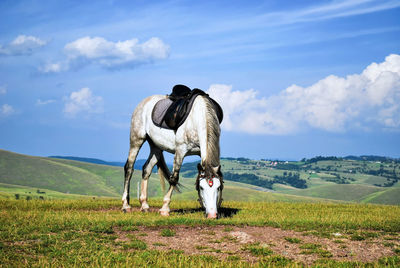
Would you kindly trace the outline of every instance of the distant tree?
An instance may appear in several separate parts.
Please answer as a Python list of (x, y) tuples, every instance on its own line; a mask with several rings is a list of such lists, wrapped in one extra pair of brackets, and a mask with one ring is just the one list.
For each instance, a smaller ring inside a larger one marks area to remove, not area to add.
[(250, 184), (266, 188), (272, 189), (273, 182), (266, 180), (265, 180), (254, 174), (245, 173), (241, 174), (227, 172), (225, 173), (224, 174), (224, 179), (234, 181)]

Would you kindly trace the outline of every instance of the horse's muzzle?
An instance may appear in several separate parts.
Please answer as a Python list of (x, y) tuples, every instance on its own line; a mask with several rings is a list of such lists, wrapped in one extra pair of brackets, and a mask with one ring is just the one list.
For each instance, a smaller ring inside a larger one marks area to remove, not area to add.
[(216, 219), (217, 217), (217, 213), (215, 212), (211, 212), (207, 214), (207, 218), (210, 219)]

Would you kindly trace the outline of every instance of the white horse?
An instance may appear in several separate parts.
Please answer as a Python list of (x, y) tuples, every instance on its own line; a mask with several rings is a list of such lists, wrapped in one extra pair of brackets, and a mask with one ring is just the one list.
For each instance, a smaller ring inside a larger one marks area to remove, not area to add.
[[(214, 105), (208, 96), (197, 96), (190, 112), (184, 123), (175, 131), (159, 127), (154, 124), (152, 120), (152, 111), (157, 102), (168, 97), (164, 95), (154, 95), (145, 99), (138, 105), (133, 113), (131, 121), (130, 142), (129, 156), (125, 165), (125, 177), (124, 190), (122, 198), (123, 204), (122, 209), (125, 211), (130, 211), (129, 198), (129, 187), (134, 165), (138, 152), (145, 141), (148, 141), (150, 148), (150, 154), (143, 168), (141, 187), (141, 192), (139, 200), (141, 204), (141, 210), (147, 212), (149, 208), (147, 200), (147, 188), (148, 180), (153, 168), (157, 164), (160, 177), (163, 184), (165, 178), (169, 182), (170, 186), (163, 199), (163, 207), (159, 210), (162, 216), (169, 216), (170, 209), (169, 206), (173, 190), (177, 186), (179, 178), (179, 173), (184, 157), (188, 155), (199, 155), (201, 158), (201, 163), (198, 167), (199, 174), (196, 182), (196, 188), (198, 192), (200, 204), (204, 208), (208, 218), (217, 218), (218, 210), (222, 200), (223, 178), (220, 169), (220, 150), (219, 145), (220, 129), (219, 122)], [(163, 155), (163, 150), (174, 154), (173, 170), (171, 174), (165, 163)]]

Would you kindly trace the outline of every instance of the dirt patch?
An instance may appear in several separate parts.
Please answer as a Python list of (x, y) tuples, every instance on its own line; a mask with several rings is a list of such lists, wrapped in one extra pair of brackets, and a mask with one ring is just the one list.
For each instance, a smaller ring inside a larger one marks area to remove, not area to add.
[[(252, 263), (257, 262), (259, 256), (271, 254), (278, 255), (309, 265), (320, 258), (329, 258), (341, 261), (352, 261), (373, 262), (382, 257), (395, 255), (392, 248), (400, 246), (400, 233), (393, 234), (388, 238), (382, 235), (361, 241), (352, 241), (349, 235), (343, 235), (339, 233), (332, 234), (332, 238), (323, 238), (294, 231), (268, 227), (209, 226), (200, 226), (196, 227), (186, 226), (174, 226), (172, 227), (140, 227), (135, 231), (127, 231), (115, 230), (118, 236), (117, 241), (126, 241), (128, 236), (133, 236), (145, 242), (148, 248), (165, 251), (172, 250), (178, 250), (190, 255), (206, 254), (215, 256), (221, 259), (226, 259), (230, 256), (235, 256)], [(172, 236), (163, 236), (162, 229), (170, 229)]]

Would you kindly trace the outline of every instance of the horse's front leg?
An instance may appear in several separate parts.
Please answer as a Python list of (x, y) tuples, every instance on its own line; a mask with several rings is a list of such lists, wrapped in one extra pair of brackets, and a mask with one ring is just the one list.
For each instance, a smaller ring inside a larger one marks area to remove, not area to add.
[(169, 178), (169, 182), (170, 186), (168, 191), (163, 200), (163, 205), (161, 209), (160, 210), (160, 214), (163, 216), (169, 216), (169, 214), (170, 210), (169, 205), (171, 201), (171, 197), (174, 189), (178, 183), (179, 179), (179, 172), (182, 165), (183, 159), (186, 154), (187, 151), (183, 149), (179, 150), (176, 150), (174, 158), (173, 169), (172, 174)]

